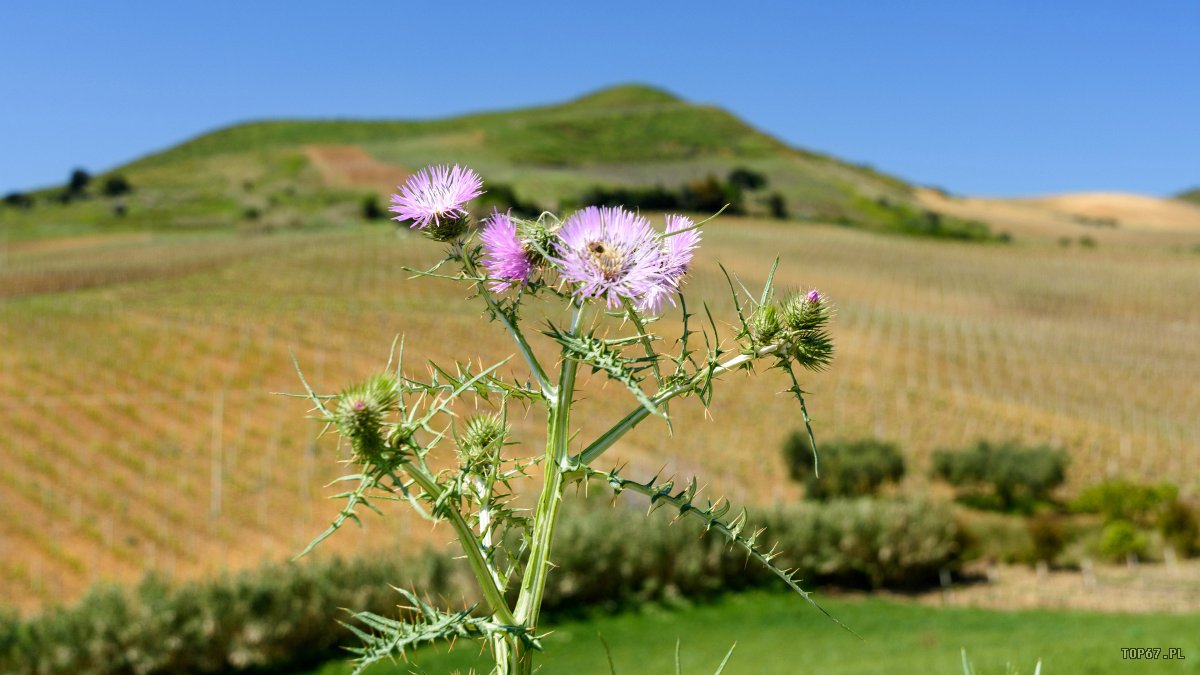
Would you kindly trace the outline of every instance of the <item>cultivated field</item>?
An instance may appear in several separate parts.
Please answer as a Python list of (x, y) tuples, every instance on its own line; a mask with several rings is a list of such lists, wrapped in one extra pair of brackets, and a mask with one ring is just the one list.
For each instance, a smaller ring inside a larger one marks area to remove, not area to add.
[[(269, 393), (300, 390), (288, 352), (294, 352), (316, 389), (334, 391), (384, 364), (393, 336), (403, 332), (414, 369), (419, 355), (445, 362), (472, 354), (498, 360), (512, 353), (498, 326), (485, 323), (460, 286), (429, 280), (407, 281), (401, 267), (427, 265), (440, 257), (438, 246), (385, 226), (274, 235), (119, 235), (13, 243), (0, 251), (0, 509), (0, 601), (26, 609), (75, 598), (97, 579), (133, 580), (150, 568), (185, 577), (291, 555), (323, 527), (339, 508), (321, 487), (340, 470), (334, 440), (315, 441), (305, 402)], [(1088, 249), (1028, 241), (1006, 246), (939, 243), (830, 227), (723, 219), (707, 230), (689, 296), (711, 302), (715, 316), (732, 318), (718, 260), (754, 288), (778, 254), (782, 286), (822, 288), (839, 306), (834, 328), (839, 352), (832, 371), (806, 378), (818, 437), (874, 435), (899, 442), (915, 462), (906, 489), (924, 491), (928, 452), (983, 437), (1055, 443), (1070, 448), (1072, 488), (1110, 475), (1177, 482), (1186, 495), (1200, 493), (1200, 311), (1200, 256), (1161, 240), (1140, 246), (1108, 244)], [(780, 394), (782, 379), (734, 377), (719, 391), (708, 421), (693, 400), (671, 406), (679, 428), (703, 425), (703, 434), (667, 438), (660, 422), (650, 421), (610, 454), (636, 476), (657, 471), (710, 478), (709, 492), (759, 504), (795, 497), (777, 452), (784, 435), (800, 425), (795, 402)], [(595, 378), (586, 388), (582, 438), (632, 405), (626, 393)], [(440, 545), (452, 535), (396, 511), (388, 519), (366, 518), (368, 530)], [(344, 550), (366, 539), (352, 527), (331, 539), (331, 548)], [(542, 421), (518, 420), (518, 435), (537, 438)]]

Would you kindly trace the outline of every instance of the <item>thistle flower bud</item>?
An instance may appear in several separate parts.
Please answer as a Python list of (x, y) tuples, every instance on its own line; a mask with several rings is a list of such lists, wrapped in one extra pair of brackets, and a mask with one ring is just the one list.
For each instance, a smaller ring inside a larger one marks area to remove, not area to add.
[(373, 460), (387, 447), (383, 433), (384, 418), (396, 407), (399, 395), (396, 380), (389, 375), (376, 375), (364, 382), (347, 389), (340, 394), (333, 421), (340, 434), (349, 439), (356, 459)]
[(508, 427), (500, 417), (495, 415), (483, 415), (470, 418), (467, 422), (465, 431), (457, 440), (457, 450), (461, 461), (468, 470), (489, 465), (498, 460), (500, 450), (508, 436)]
[(433, 221), (420, 231), (427, 237), (438, 242), (448, 242), (456, 239), (466, 232), (470, 224), (470, 217), (466, 215), (455, 217), (446, 217)]
[(783, 328), (779, 318), (779, 312), (773, 304), (765, 304), (758, 307), (749, 320), (750, 336), (754, 346), (760, 347), (775, 343)]
[(522, 250), (533, 266), (540, 266), (546, 263), (544, 253), (554, 254), (555, 236), (556, 229), (540, 219), (536, 220), (522, 220), (517, 223), (517, 235), (522, 244)]
[(818, 291), (814, 289), (805, 294), (793, 296), (787, 299), (783, 305), (783, 322), (789, 330), (802, 332), (820, 329), (827, 324), (830, 313), (830, 306), (825, 297)]

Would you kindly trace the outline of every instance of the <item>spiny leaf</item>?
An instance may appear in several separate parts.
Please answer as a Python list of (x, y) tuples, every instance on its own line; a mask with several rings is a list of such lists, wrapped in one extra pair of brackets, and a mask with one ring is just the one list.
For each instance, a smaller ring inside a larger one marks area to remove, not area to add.
[(622, 383), (648, 412), (665, 418), (667, 417), (643, 390), (640, 385), (641, 379), (637, 376), (637, 372), (647, 369), (650, 365), (637, 365), (648, 362), (650, 357), (630, 358), (623, 357), (620, 352), (605, 345), (604, 341), (591, 335), (573, 335), (564, 332), (552, 324), (545, 333), (561, 345), (564, 357), (592, 366), (593, 372), (604, 372), (610, 379)]
[(792, 572), (779, 567), (770, 560), (773, 554), (762, 550), (756, 541), (762, 530), (757, 531), (749, 536), (742, 536), (748, 518), (743, 508), (735, 519), (726, 521), (721, 518), (728, 510), (728, 506), (719, 506), (711, 502), (702, 507), (694, 503), (694, 494), (689, 487), (675, 494), (669, 494), (674, 482), (659, 484), (654, 480), (643, 483), (623, 478), (615, 470), (606, 472), (583, 466), (585, 478), (601, 480), (616, 492), (630, 490), (649, 497), (652, 503), (668, 504), (675, 507), (681, 515), (690, 516), (703, 522), (706, 529), (718, 532), (732, 543), (741, 547), (749, 555), (786, 583), (792, 589), (828, 618), (852, 634), (859, 636), (817, 603), (810, 593), (802, 588)]

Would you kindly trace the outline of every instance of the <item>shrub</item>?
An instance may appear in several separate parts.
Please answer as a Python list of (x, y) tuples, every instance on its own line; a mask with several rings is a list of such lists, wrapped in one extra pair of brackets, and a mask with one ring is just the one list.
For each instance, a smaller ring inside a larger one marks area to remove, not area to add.
[(4, 203), (9, 206), (21, 208), (30, 208), (33, 204), (33, 198), (24, 193), (14, 191), (5, 195), (4, 199)]
[(109, 197), (114, 197), (123, 195), (132, 192), (132, 186), (124, 176), (118, 174), (114, 174), (106, 178), (102, 186), (102, 194)]
[(905, 473), (905, 462), (897, 447), (893, 444), (873, 439), (845, 440), (821, 444), (819, 448), (819, 479), (814, 471), (813, 454), (807, 432), (794, 432), (786, 440), (783, 447), (784, 458), (792, 480), (804, 481), (806, 498), (825, 501), (832, 498), (875, 495), (884, 484), (901, 480)]
[(765, 175), (744, 167), (737, 167), (730, 172), (727, 178), (727, 182), (731, 185), (746, 191), (752, 191), (765, 188), (768, 184), (768, 180)]
[(381, 220), (387, 215), (380, 205), (376, 194), (365, 195), (361, 203), (361, 215), (364, 220), (370, 221)]
[(681, 191), (680, 198), (680, 208), (687, 211), (716, 212), (727, 206), (726, 212), (730, 214), (737, 214), (744, 213), (744, 209), (742, 191), (737, 186), (722, 182), (715, 176), (711, 174), (702, 179), (688, 182)]
[[(993, 241), (1002, 242), (1007, 240), (992, 233), (989, 225), (983, 221), (959, 219), (945, 214), (916, 208), (908, 204), (895, 202), (883, 197), (874, 200), (861, 196), (854, 199), (854, 206), (865, 218), (867, 225), (886, 230), (911, 235), (969, 241)], [(846, 219), (846, 224), (854, 224), (853, 220)]]
[(1148, 547), (1148, 542), (1146, 536), (1128, 521), (1119, 520), (1107, 524), (1102, 532), (1098, 546), (1098, 553), (1103, 557), (1111, 561), (1122, 561), (1133, 555), (1144, 558)]
[(514, 216), (521, 218), (536, 218), (544, 211), (537, 203), (520, 199), (510, 184), (489, 182), (487, 191), (476, 200), (476, 210), (485, 217), (494, 210), (501, 211), (511, 211)]
[(777, 219), (787, 219), (789, 214), (785, 199), (782, 194), (778, 192), (774, 192), (769, 195), (766, 200), (766, 206), (771, 217)]
[(1166, 541), (1179, 555), (1187, 557), (1200, 553), (1200, 524), (1195, 511), (1185, 503), (1177, 499), (1172, 499), (1166, 503), (1157, 523)]
[(1054, 514), (1046, 513), (1040, 513), (1028, 519), (1026, 523), (1032, 544), (1032, 551), (1035, 561), (1043, 561), (1053, 564), (1065, 546), (1067, 539), (1067, 528), (1062, 518)]
[[(349, 630), (335, 621), (345, 617), (340, 607), (353, 607), (391, 617), (402, 599), (388, 584), (420, 588), (427, 593), (469, 606), (479, 600), (463, 593), (470, 587), (461, 564), (433, 553), (401, 558), (389, 550), (350, 560), (333, 558), (306, 564), (274, 564), (240, 574), (174, 586), (152, 576), (132, 591), (100, 586), (73, 608), (51, 610), (27, 620), (0, 613), (0, 672), (123, 674), (257, 672), (292, 672), (335, 657), (354, 640)], [(619, 508), (562, 520), (552, 557), (559, 571), (548, 579), (546, 608), (561, 611), (680, 597), (701, 597), (731, 588), (778, 583), (767, 569), (749, 565), (717, 536), (697, 536), (698, 527), (683, 522), (667, 528), (618, 502)], [(796, 505), (752, 515), (789, 554), (782, 562), (806, 579), (867, 587), (907, 587), (936, 584), (939, 570), (958, 566), (962, 534), (947, 510), (923, 502), (858, 500)], [(613, 531), (629, 532), (629, 536), (611, 537)], [(589, 507), (573, 502), (567, 510)], [(670, 518), (666, 510), (655, 517)]]
[(1176, 487), (1167, 483), (1155, 485), (1145, 485), (1119, 479), (1112, 479), (1086, 488), (1072, 501), (1071, 507), (1075, 512), (1100, 514), (1109, 522), (1124, 520), (1143, 526), (1154, 526), (1165, 511), (1168, 503), (1177, 502), (1178, 492)]
[(1064, 451), (1046, 446), (1022, 447), (1012, 442), (994, 444), (980, 440), (972, 448), (962, 451), (936, 450), (933, 455), (934, 475), (960, 488), (960, 497), (977, 506), (1008, 511), (1031, 509), (1037, 501), (1044, 501), (1065, 479), (1065, 470), (1069, 459)]
[(77, 168), (72, 171), (69, 178), (66, 193), (72, 197), (76, 197), (83, 196), (87, 187), (91, 180), (91, 176), (85, 169)]

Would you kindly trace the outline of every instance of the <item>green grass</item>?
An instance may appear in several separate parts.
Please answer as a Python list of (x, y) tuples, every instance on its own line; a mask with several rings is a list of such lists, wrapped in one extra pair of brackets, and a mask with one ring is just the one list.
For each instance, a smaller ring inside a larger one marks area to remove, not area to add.
[[(1126, 615), (1052, 611), (1005, 612), (970, 609), (945, 609), (880, 599), (827, 600), (823, 605), (863, 637), (862, 641), (842, 630), (796, 597), (777, 593), (757, 592), (727, 596), (715, 603), (672, 611), (653, 606), (640, 612), (559, 623), (545, 640), (546, 653), (540, 660), (543, 674), (607, 675), (609, 671), (601, 637), (610, 645), (616, 674), (673, 674), (675, 640), (682, 641), (682, 673), (712, 673), (732, 644), (738, 645), (724, 674), (793, 675), (812, 673), (862, 674), (885, 673), (890, 675), (962, 672), (960, 650), (965, 648), (978, 674), (1003, 673), (1010, 662), (1021, 674), (1033, 673), (1034, 664), (1041, 658), (1045, 675), (1136, 674), (1200, 672), (1200, 615)], [(440, 674), (471, 669), (487, 673), (487, 664), (475, 643), (464, 643), (448, 653), (444, 647), (427, 648), (416, 653), (411, 664), (379, 665), (367, 671), (372, 674), (423, 672)], [(1181, 661), (1122, 661), (1121, 647), (1177, 647), (1187, 658)], [(320, 675), (339, 675), (352, 670), (344, 663), (332, 663), (317, 671)]]

